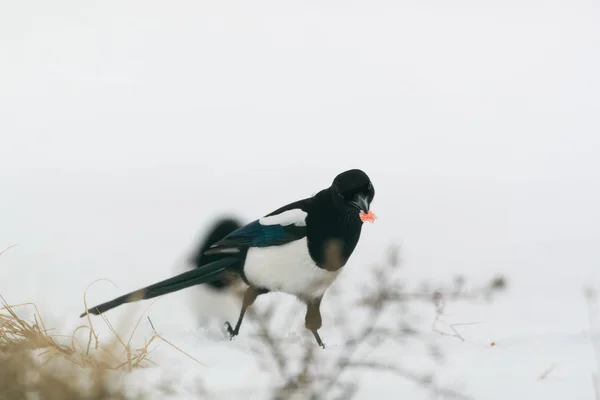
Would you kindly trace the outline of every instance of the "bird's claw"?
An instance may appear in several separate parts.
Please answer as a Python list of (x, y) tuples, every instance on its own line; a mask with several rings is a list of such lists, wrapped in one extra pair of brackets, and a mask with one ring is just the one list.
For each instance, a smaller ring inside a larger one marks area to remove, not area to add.
[(225, 326), (228, 334), (229, 334), (230, 338), (231, 341), (238, 333), (234, 330), (229, 322), (225, 322)]
[(317, 331), (312, 331), (314, 337), (319, 347), (325, 349), (325, 345)]

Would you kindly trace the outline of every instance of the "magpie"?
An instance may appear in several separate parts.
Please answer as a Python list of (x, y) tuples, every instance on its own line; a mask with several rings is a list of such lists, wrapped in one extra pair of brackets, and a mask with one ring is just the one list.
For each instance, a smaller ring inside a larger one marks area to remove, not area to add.
[(359, 169), (350, 169), (337, 175), (330, 186), (309, 197), (288, 204), (235, 230), (210, 246), (203, 254), (221, 257), (200, 267), (127, 294), (88, 309), (79, 316), (84, 317), (89, 313), (98, 315), (125, 303), (156, 297), (192, 286), (218, 280), (224, 271), (234, 271), (248, 286), (243, 296), (242, 306), (234, 329), (228, 321), (226, 327), (231, 339), (238, 335), (246, 311), (260, 295), (271, 292), (281, 292), (293, 295), (306, 304), (305, 326), (313, 335), (318, 345), (324, 348), (324, 344), (318, 332), (322, 325), (320, 305), (325, 292), (336, 279), (349, 259), (359, 240), (364, 221), (374, 222), (375, 216), (370, 209), (375, 193), (373, 185), (366, 173)]

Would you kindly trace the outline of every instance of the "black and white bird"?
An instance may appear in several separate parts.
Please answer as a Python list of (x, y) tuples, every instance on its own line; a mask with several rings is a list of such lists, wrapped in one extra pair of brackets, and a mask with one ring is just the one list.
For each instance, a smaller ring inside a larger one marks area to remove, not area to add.
[(311, 331), (320, 347), (325, 347), (318, 332), (322, 324), (320, 305), (324, 293), (337, 278), (357, 245), (361, 234), (362, 225), (366, 221), (373, 222), (376, 216), (369, 210), (375, 194), (370, 178), (361, 169), (351, 169), (337, 175), (330, 186), (311, 197), (288, 204), (232, 232), (205, 250), (204, 255), (219, 255), (218, 259), (202, 266), (88, 309), (80, 317), (89, 313), (97, 315), (125, 303), (152, 298), (193, 286), (221, 279), (223, 271), (234, 271), (248, 286), (244, 294), (240, 313), (235, 328), (226, 323), (231, 339), (238, 334), (247, 308), (253, 304), (257, 296), (270, 292), (281, 292), (293, 295), (306, 304), (305, 327)]

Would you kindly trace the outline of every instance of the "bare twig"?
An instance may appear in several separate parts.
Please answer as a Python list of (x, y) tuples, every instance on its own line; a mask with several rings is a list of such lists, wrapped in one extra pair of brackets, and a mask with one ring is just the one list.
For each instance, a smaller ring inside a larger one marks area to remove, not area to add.
[(11, 245), (7, 247), (1, 251), (0, 252), (0, 256), (2, 255), (8, 250), (12, 248), (18, 246), (15, 244), (13, 245)]
[[(391, 364), (378, 361), (369, 356), (363, 359), (358, 356), (360, 348), (371, 354), (386, 341), (402, 344), (409, 338), (421, 339), (427, 332), (403, 318), (393, 327), (389, 326), (390, 318), (383, 318), (384, 314), (398, 317), (397, 311), (407, 316), (413, 303), (418, 302), (435, 306), (436, 316), (430, 330), (464, 340), (457, 327), (471, 325), (479, 322), (448, 324), (453, 333), (440, 332), (436, 326), (441, 320), (447, 301), (489, 299), (492, 294), (505, 288), (507, 282), (502, 278), (495, 278), (482, 287), (468, 291), (464, 290), (465, 279), (461, 277), (455, 278), (452, 286), (434, 291), (426, 289), (431, 285), (427, 283), (422, 284), (423, 290), (409, 293), (403, 289), (406, 285), (392, 278), (397, 269), (399, 257), (393, 254), (388, 254), (388, 264), (371, 269), (370, 284), (363, 282), (359, 290), (360, 295), (352, 318), (347, 318), (349, 293), (343, 293), (340, 289), (332, 290), (327, 295), (329, 305), (334, 307), (335, 327), (349, 335), (342, 344), (343, 351), (331, 357), (326, 353), (314, 352), (314, 343), (306, 349), (299, 358), (286, 353), (268, 329), (272, 311), (254, 315), (253, 320), (257, 322), (261, 332), (259, 345), (261, 354), (268, 353), (275, 361), (277, 373), (284, 378), (283, 382), (273, 394), (273, 398), (279, 400), (297, 398), (317, 400), (324, 399), (352, 399), (358, 388), (358, 382), (344, 378), (347, 372), (358, 369), (391, 372), (423, 387), (435, 395), (450, 398), (464, 399), (469, 397), (457, 391), (437, 385), (432, 374), (417, 374), (402, 366), (401, 362)], [(290, 371), (290, 365), (296, 361), (301, 367), (295, 372)], [(364, 313), (364, 317), (359, 324), (355, 316)]]

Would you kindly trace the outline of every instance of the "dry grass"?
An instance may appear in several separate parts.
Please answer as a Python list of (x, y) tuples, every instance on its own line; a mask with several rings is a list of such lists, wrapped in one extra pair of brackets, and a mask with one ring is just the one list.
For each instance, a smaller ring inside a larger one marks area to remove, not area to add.
[[(121, 337), (107, 319), (103, 317), (104, 322), (112, 333), (112, 339), (105, 343), (101, 342), (88, 315), (87, 324), (76, 327), (71, 335), (64, 336), (52, 335), (35, 304), (29, 303), (11, 305), (0, 295), (0, 399), (120, 399), (118, 400), (146, 398), (147, 393), (128, 394), (123, 379), (125, 374), (136, 369), (148, 367), (154, 364), (148, 357), (156, 344), (161, 341), (189, 357), (194, 359), (156, 332), (138, 348), (132, 347), (131, 342), (144, 314), (140, 316), (131, 334), (127, 340)], [(30, 321), (19, 317), (18, 311), (26, 308), (34, 312)], [(87, 341), (80, 341), (82, 330), (88, 330)]]
[[(2, 303), (0, 310), (0, 399), (124, 399), (143, 398), (148, 394), (142, 393), (128, 395), (123, 379), (125, 373), (155, 364), (148, 357), (152, 350), (152, 344), (161, 341), (181, 352), (185, 353), (156, 332), (140, 348), (133, 348), (130, 344), (134, 334), (143, 316), (139, 320), (127, 342), (120, 336), (105, 318), (104, 320), (113, 334), (112, 340), (107, 343), (100, 342), (91, 321), (76, 328), (70, 336), (53, 336), (46, 327), (37, 307), (31, 303), (10, 305), (0, 296)], [(30, 306), (34, 310), (33, 321), (27, 321), (18, 316), (17, 309)], [(76, 336), (81, 329), (89, 329), (88, 342), (82, 343)]]
[[(109, 373), (126, 367), (130, 369), (142, 366), (148, 352), (147, 348), (137, 350), (130, 358), (114, 350), (114, 345), (105, 347), (97, 344), (98, 351), (93, 351), (91, 341), (83, 347), (75, 336), (80, 327), (73, 332), (72, 337), (55, 337), (49, 333), (37, 308), (34, 304), (9, 305), (2, 297), (2, 306), (0, 310), (0, 399), (130, 399), (127, 395), (122, 381), (118, 379), (118, 375)], [(26, 321), (17, 315), (18, 308), (31, 307), (35, 310), (33, 321)]]

